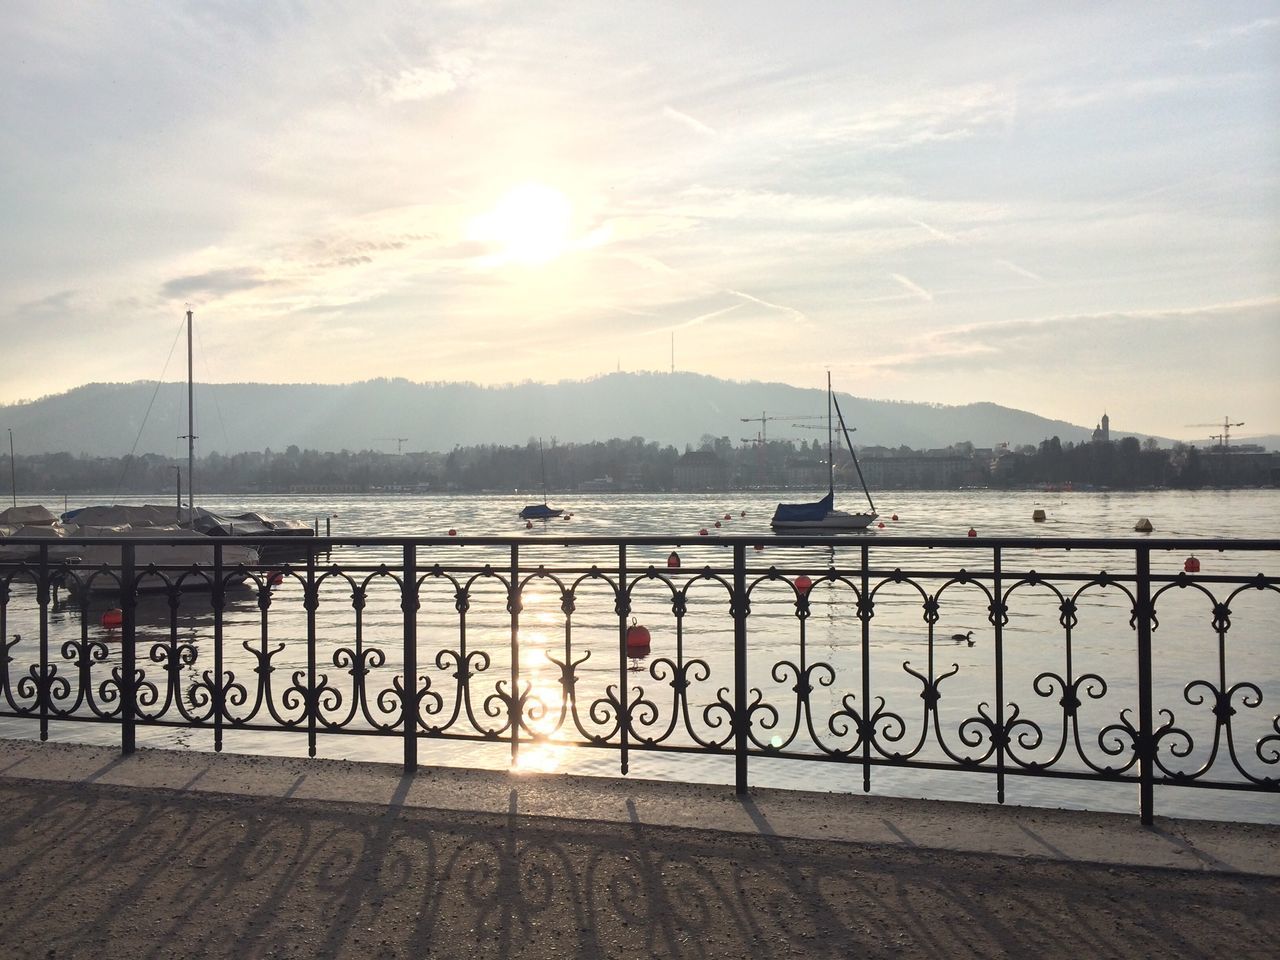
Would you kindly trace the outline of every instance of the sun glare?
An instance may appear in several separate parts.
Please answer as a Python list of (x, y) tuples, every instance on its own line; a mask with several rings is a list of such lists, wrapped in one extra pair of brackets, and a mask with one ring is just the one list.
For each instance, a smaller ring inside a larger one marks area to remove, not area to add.
[(494, 246), (497, 261), (534, 265), (547, 263), (564, 253), (570, 245), (573, 208), (568, 198), (559, 190), (540, 183), (527, 183), (512, 189), (489, 211), (471, 220), (468, 231), (469, 239)]

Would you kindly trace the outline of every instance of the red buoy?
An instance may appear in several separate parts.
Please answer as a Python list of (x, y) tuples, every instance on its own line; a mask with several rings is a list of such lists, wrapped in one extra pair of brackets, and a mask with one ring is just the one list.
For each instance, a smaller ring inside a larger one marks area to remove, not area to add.
[(278, 571), (272, 571), (268, 578), (268, 583), (273, 586), (282, 584), (284, 580), (283, 572)]
[(448, 531), (448, 535), (451, 536), (455, 536), (458, 534), (457, 533), (456, 529), (450, 528)]
[(896, 513), (891, 516), (891, 520), (896, 521), (900, 520), (899, 519), (898, 515)]
[(701, 528), (699, 532), (699, 536), (708, 536), (709, 534), (707, 528)]
[(754, 550), (759, 552), (764, 550), (764, 544), (754, 544)]
[(102, 627), (110, 629), (120, 627), (123, 620), (123, 611), (119, 608), (112, 608), (105, 611), (102, 615), (100, 621)]
[(812, 581), (808, 576), (801, 574), (795, 579), (795, 587), (798, 592), (802, 594), (807, 594), (810, 590), (812, 586)]
[(746, 513), (745, 509), (740, 512), (740, 517), (745, 517)]
[(880, 521), (876, 526), (880, 529), (884, 529), (885, 525), (883, 521)]
[(725, 520), (730, 520), (732, 519), (731, 514), (727, 513), (723, 516), (724, 521)]
[(1200, 560), (1193, 555), (1187, 558), (1184, 563), (1184, 571), (1187, 573), (1199, 573), (1201, 568)]
[(672, 551), (667, 560), (667, 564), (668, 568), (680, 568), (680, 559), (678, 554), (676, 551)]
[(977, 537), (977, 530), (971, 527), (968, 531), (967, 536), (970, 537)]
[(638, 624), (633, 617), (632, 623), (627, 630), (625, 640), (626, 654), (631, 658), (638, 659), (649, 656), (651, 647), (651, 638), (649, 630), (645, 627)]
[(531, 520), (527, 520), (526, 523), (526, 529), (532, 529), (533, 525)]
[(714, 525), (716, 528), (720, 528), (722, 526), (721, 521), (717, 520), (718, 521), (715, 521)]

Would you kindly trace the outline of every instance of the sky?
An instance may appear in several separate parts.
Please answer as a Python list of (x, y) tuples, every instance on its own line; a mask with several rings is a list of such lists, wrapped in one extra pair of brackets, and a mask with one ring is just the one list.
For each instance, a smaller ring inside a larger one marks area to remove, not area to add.
[(642, 3), (88, 3), (0, 0), (0, 404), (58, 393), (83, 383), (181, 377), (175, 343), (185, 309), (195, 310), (199, 380), (341, 383), (379, 377), (500, 383), (583, 379), (616, 370), (670, 370), (822, 387), (828, 368), (838, 389), (862, 397), (954, 404), (989, 401), (1089, 426), (1107, 411), (1113, 428), (1207, 441), (1206, 422), (1245, 422), (1232, 435), (1280, 434), (1280, 14), (1276, 3)]

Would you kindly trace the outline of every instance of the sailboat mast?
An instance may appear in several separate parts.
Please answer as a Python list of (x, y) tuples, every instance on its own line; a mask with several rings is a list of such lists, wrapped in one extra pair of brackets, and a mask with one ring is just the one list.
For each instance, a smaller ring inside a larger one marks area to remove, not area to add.
[(833, 496), (834, 492), (834, 468), (833, 447), (832, 424), (832, 401), (831, 378), (830, 370), (828, 372), (828, 452), (829, 474), (829, 494)]
[(545, 452), (543, 446), (542, 438), (540, 436), (539, 440), (541, 472), (541, 478), (543, 494), (543, 505), (547, 506), (547, 492), (545, 466)]
[(188, 386), (188, 526), (194, 529), (194, 399), (193, 376), (193, 311), (186, 310), (187, 326)]
[(872, 513), (876, 512), (875, 507), (863, 475), (846, 425), (839, 407), (838, 400), (834, 400), (836, 413), (857, 474)]

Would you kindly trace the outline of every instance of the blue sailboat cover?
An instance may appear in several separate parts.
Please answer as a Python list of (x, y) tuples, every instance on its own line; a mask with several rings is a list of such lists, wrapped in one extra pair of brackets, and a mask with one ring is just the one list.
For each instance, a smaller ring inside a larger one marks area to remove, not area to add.
[(798, 522), (822, 520), (834, 507), (834, 492), (832, 491), (819, 501), (811, 503), (791, 504), (778, 504), (772, 521)]
[(552, 508), (544, 504), (532, 504), (523, 508), (520, 512), (521, 519), (548, 519), (559, 516), (563, 513), (563, 509)]

